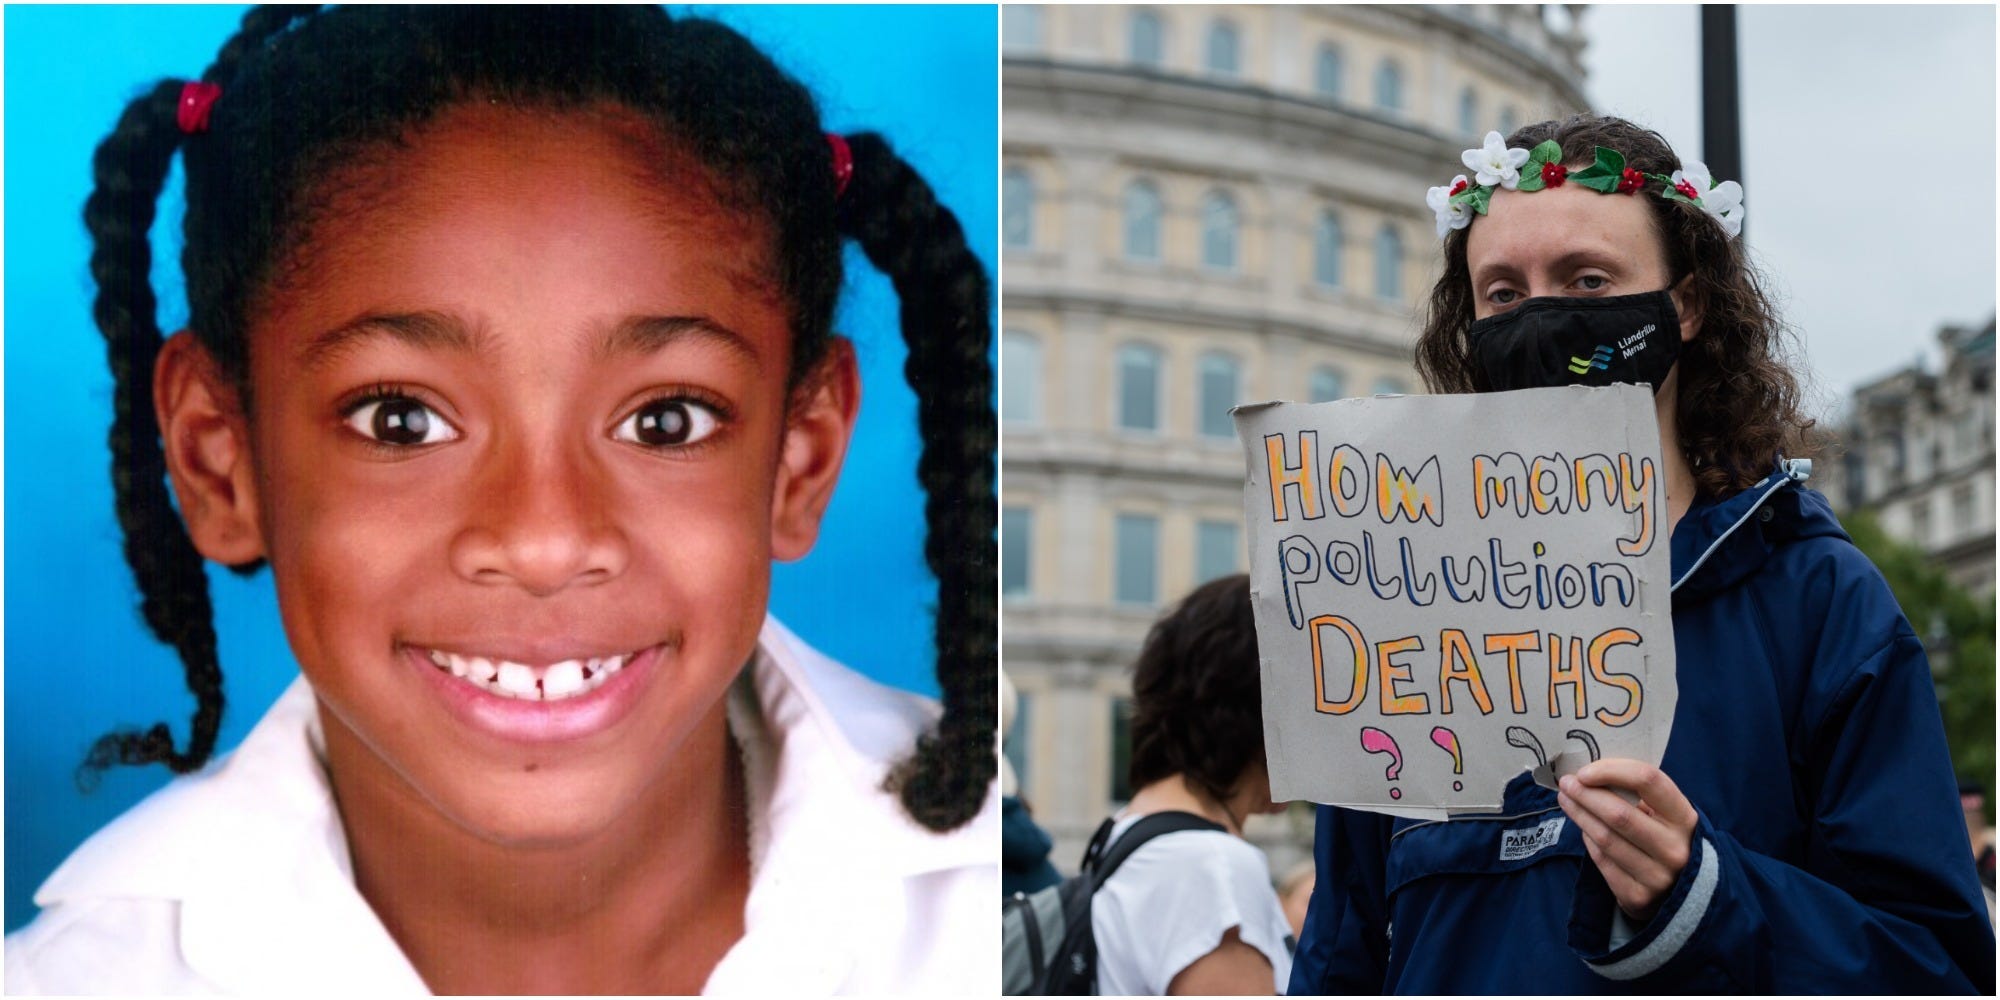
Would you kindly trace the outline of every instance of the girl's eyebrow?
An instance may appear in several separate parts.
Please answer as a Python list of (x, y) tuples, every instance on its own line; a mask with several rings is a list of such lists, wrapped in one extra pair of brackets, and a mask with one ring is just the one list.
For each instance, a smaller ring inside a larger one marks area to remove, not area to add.
[(300, 354), (300, 362), (307, 369), (321, 368), (359, 341), (375, 336), (386, 335), (418, 348), (473, 352), (480, 348), (482, 338), (454, 317), (436, 311), (393, 314), (368, 314), (316, 335)]
[(764, 366), (762, 356), (748, 338), (711, 318), (704, 316), (628, 316), (606, 331), (596, 348), (597, 359), (604, 360), (623, 354), (650, 354), (664, 349), (674, 343), (690, 339), (716, 345), (739, 357), (760, 374)]
[[(322, 367), (358, 342), (374, 336), (388, 336), (416, 348), (474, 353), (482, 349), (484, 338), (453, 315), (426, 311), (412, 313), (368, 314), (316, 335), (300, 354), (301, 364), (310, 370)], [(757, 373), (763, 370), (762, 356), (745, 336), (706, 316), (629, 316), (607, 329), (594, 348), (597, 359), (604, 360), (622, 354), (651, 354), (679, 341), (692, 339), (716, 344), (742, 359)]]

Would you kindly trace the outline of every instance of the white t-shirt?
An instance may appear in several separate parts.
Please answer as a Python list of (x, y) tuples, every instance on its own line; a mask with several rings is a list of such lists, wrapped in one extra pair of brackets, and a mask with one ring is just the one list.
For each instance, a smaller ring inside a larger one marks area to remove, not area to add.
[[(234, 751), (194, 776), (179, 777), (79, 847), (37, 892), (38, 918), (5, 939), (4, 985), (7, 993), (389, 997), (427, 994), (426, 985), (355, 885), (343, 828), (322, 763), (313, 691), (300, 679)], [(704, 993), (767, 996), (907, 993), (921, 996), (989, 994), (999, 979), (999, 792), (992, 787), (977, 819), (947, 834), (932, 833), (910, 820), (882, 780), (937, 712), (929, 701), (884, 687), (813, 650), (772, 618), (766, 621), (752, 665), (729, 694), (730, 731), (743, 753), (750, 822), (751, 875), (742, 935), (710, 975)]]
[[(1272, 964), (1274, 992), (1282, 994), (1289, 980), (1291, 966), (1290, 931), (1261, 851), (1240, 838), (1220, 831), (1195, 830), (1163, 834), (1147, 842), (1125, 860), (1092, 901), (1092, 927), (1098, 949), (1098, 995), (1164, 995), (1175, 975), (1219, 946), (1225, 933), (1234, 926), (1243, 941), (1260, 951)], [(1113, 830), (1114, 842), (1140, 818), (1136, 815), (1120, 818)]]

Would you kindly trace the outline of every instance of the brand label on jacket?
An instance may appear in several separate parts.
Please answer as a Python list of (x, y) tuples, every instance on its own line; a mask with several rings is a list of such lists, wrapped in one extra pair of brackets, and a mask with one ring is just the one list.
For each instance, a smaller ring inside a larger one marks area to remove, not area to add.
[(1566, 817), (1555, 816), (1536, 826), (1502, 831), (1499, 860), (1504, 862), (1520, 860), (1531, 857), (1556, 843), (1566, 823)]

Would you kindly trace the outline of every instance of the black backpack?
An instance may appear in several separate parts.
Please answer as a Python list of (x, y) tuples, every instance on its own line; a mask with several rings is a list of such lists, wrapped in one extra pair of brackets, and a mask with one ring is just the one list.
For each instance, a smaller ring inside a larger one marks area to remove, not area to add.
[(1116, 820), (1107, 818), (1098, 829), (1087, 847), (1079, 874), (1031, 895), (1017, 892), (1005, 900), (1003, 912), (1003, 995), (1095, 995), (1097, 948), (1092, 929), (1091, 908), (1093, 895), (1129, 856), (1150, 839), (1164, 834), (1192, 830), (1225, 831), (1224, 827), (1193, 813), (1170, 811), (1143, 816), (1113, 842), (1110, 835)]

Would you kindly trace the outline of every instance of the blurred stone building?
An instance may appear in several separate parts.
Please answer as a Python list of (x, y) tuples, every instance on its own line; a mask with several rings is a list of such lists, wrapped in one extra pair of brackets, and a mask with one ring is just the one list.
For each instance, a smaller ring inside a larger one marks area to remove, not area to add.
[[(1448, 183), (1482, 134), (1585, 109), (1576, 6), (1012, 6), (1003, 7), (1003, 656), (1022, 705), (1007, 748), (1037, 819), (1057, 837), (1056, 863), (1073, 871), (1088, 835), (1125, 797), (1128, 668), (1152, 619), (1200, 582), (1247, 567), (1241, 530), (1244, 463), (1227, 410), (1236, 402), (1420, 391), (1412, 356), (1417, 311), (1440, 262), (1426, 187)], [(1280, 872), (1310, 849), (1310, 823), (1276, 817), (1250, 827)]]
[(1982, 326), (1945, 326), (1937, 335), (1944, 358), (1942, 371), (1933, 373), (1920, 363), (1856, 388), (1844, 423), (1834, 431), (1838, 446), (1823, 481), (1814, 483), (1842, 510), (1871, 509), (1888, 535), (1925, 549), (1957, 584), (1982, 596), (1994, 593), (1995, 555), (1995, 322), (1991, 319)]

